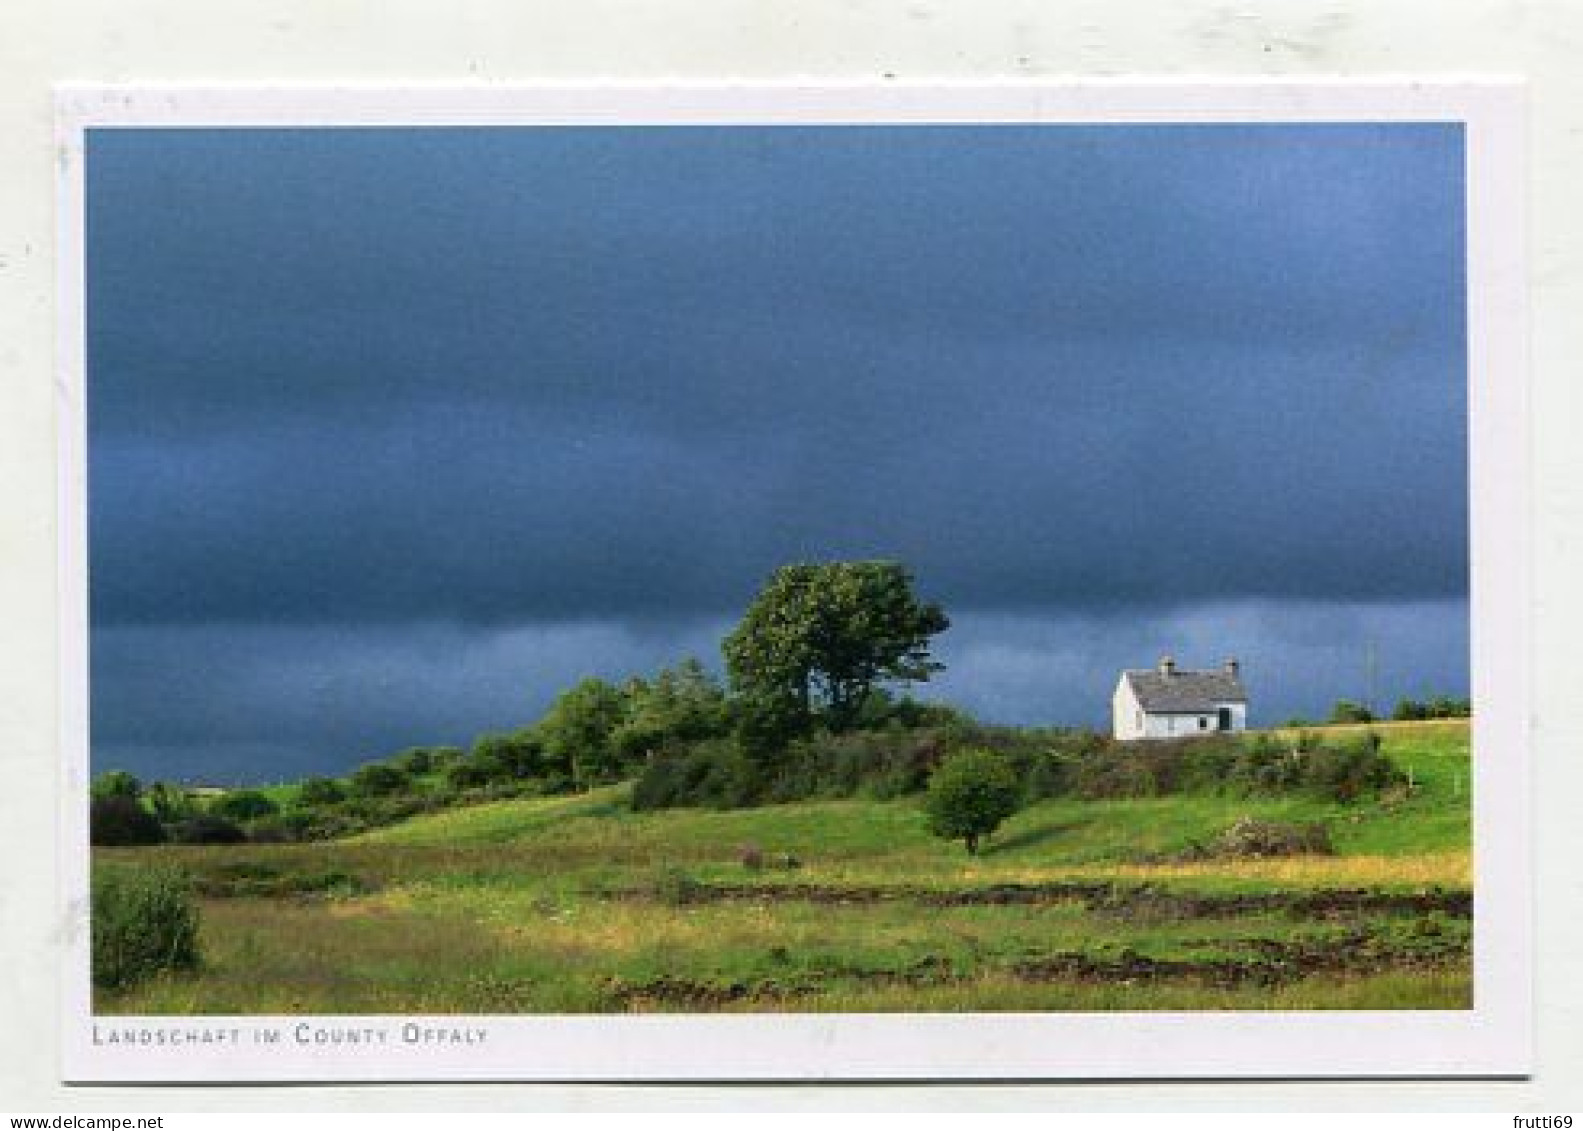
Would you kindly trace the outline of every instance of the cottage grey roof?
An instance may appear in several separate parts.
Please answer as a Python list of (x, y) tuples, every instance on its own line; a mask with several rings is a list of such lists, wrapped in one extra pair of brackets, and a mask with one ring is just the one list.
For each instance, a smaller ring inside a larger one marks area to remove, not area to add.
[(1152, 668), (1151, 670), (1126, 670), (1123, 675), (1143, 710), (1153, 713), (1188, 713), (1212, 710), (1219, 705), (1229, 703), (1246, 703), (1247, 696), (1239, 677), (1223, 669), (1200, 671), (1175, 670), (1168, 676)]

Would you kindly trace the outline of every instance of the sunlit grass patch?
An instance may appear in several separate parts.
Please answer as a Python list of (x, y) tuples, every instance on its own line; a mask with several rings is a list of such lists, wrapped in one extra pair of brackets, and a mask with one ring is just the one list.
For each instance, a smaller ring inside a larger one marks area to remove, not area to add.
[(1115, 865), (1070, 870), (1071, 875), (1102, 875), (1137, 881), (1192, 880), (1229, 880), (1241, 885), (1251, 882), (1288, 886), (1314, 887), (1325, 886), (1395, 887), (1443, 886), (1466, 887), (1472, 883), (1472, 853), (1468, 850), (1453, 850), (1405, 857), (1374, 855), (1344, 856), (1303, 856), (1249, 860), (1224, 860), (1148, 865)]

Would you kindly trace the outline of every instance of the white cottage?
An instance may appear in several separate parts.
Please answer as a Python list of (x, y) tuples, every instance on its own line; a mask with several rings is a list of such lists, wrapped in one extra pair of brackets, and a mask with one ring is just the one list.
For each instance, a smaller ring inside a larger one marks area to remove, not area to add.
[(1180, 670), (1168, 655), (1154, 669), (1122, 671), (1113, 698), (1113, 734), (1119, 740), (1168, 739), (1222, 732), (1238, 732), (1246, 729), (1247, 696), (1240, 677), (1239, 663), (1234, 659), (1227, 660), (1221, 668), (1209, 670)]

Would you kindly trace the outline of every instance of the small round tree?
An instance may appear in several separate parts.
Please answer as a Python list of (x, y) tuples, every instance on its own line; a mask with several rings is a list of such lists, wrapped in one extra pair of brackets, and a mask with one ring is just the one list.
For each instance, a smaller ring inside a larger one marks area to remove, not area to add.
[(990, 835), (1019, 807), (1021, 788), (1014, 770), (1004, 758), (988, 750), (968, 750), (950, 756), (930, 776), (926, 797), (926, 808), (932, 833), (947, 839), (963, 839), (969, 853), (976, 853), (981, 839)]

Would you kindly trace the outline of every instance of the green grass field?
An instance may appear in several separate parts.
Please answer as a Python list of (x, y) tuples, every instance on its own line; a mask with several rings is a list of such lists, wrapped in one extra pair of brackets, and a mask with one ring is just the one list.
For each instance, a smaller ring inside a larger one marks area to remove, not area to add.
[[(1470, 1008), (1471, 998), (1469, 731), (1464, 721), (1379, 725), (1388, 753), (1414, 776), (1415, 790), (1348, 806), (1305, 799), (1193, 795), (1094, 802), (1058, 799), (1019, 812), (976, 857), (929, 835), (917, 799), (827, 801), (732, 811), (631, 812), (620, 786), (572, 797), (504, 801), (433, 814), (343, 841), (306, 844), (94, 850), (99, 867), (175, 860), (195, 875), (201, 894), (203, 967), (98, 997), (102, 1013), (477, 1013), (701, 1010), (873, 1011)], [(1335, 856), (1169, 861), (1244, 816), (1328, 824)], [(761, 849), (763, 866), (745, 866), (743, 847)]]

